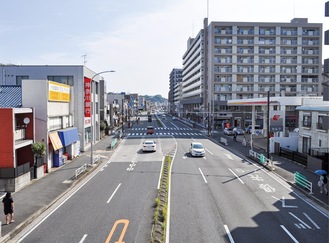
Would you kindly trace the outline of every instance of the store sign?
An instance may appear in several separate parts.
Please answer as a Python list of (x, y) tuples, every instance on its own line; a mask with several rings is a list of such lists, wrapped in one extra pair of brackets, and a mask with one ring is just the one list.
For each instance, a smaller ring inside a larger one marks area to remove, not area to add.
[(70, 102), (70, 86), (68, 85), (63, 84), (55, 82), (49, 81), (48, 84), (48, 100), (51, 101), (66, 102)]
[(284, 115), (285, 115), (283, 111), (270, 111), (270, 132), (282, 132), (283, 130)]
[(91, 117), (91, 79), (86, 77), (84, 77), (84, 109), (85, 117)]

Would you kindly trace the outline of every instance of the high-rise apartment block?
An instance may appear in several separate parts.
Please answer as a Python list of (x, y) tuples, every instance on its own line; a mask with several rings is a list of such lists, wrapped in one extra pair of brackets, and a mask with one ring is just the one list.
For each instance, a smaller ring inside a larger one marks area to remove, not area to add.
[(175, 87), (181, 83), (182, 79), (182, 69), (176, 68), (174, 68), (171, 72), (169, 78), (169, 92), (168, 96), (169, 110), (171, 114), (175, 114), (178, 108), (177, 101), (177, 92), (175, 91)]
[(308, 23), (308, 18), (295, 18), (289, 23), (243, 22), (211, 22), (208, 26), (208, 19), (204, 19), (204, 27), (195, 37), (188, 40), (187, 49), (183, 57), (183, 68), (181, 112), (186, 117), (197, 122), (203, 122), (211, 114), (214, 125), (220, 124), (234, 115), (234, 111), (226, 106), (228, 100), (266, 97), (269, 91), (271, 96), (295, 96), (312, 95), (317, 96), (322, 94), (322, 23)]

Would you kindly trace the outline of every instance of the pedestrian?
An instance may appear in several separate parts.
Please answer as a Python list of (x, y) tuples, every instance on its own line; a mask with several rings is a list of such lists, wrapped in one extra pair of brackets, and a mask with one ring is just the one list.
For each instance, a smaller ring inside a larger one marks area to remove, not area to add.
[(328, 183), (327, 176), (325, 175), (321, 175), (318, 184), (320, 188), (320, 193), (323, 193), (324, 190), (327, 196), (328, 194), (328, 189), (327, 185)]
[(234, 132), (233, 137), (233, 141), (237, 141), (237, 134), (238, 133)]
[(14, 202), (10, 192), (7, 192), (5, 196), (2, 201), (3, 205), (4, 211), (6, 222), (7, 225), (14, 222)]

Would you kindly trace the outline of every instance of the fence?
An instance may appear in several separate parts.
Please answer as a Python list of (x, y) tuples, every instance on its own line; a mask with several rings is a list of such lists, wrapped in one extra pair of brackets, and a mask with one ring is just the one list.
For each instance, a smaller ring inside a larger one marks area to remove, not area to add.
[(279, 155), (286, 158), (301, 164), (305, 166), (307, 166), (307, 155), (299, 152), (294, 151), (284, 148), (280, 147), (280, 151)]
[(75, 178), (76, 180), (78, 176), (85, 171), (86, 171), (87, 167), (87, 164), (85, 164), (83, 165), (77, 169), (76, 169), (75, 174)]
[(295, 172), (294, 175), (294, 181), (296, 185), (298, 185), (304, 189), (309, 190), (311, 195), (312, 193), (313, 195), (312, 188), (312, 182), (308, 181), (305, 176), (298, 172)]
[(249, 151), (249, 156), (253, 157), (257, 162), (258, 160), (261, 164), (265, 165), (269, 165), (270, 166), (273, 171), (274, 169), (273, 160), (269, 158), (267, 158), (262, 154), (257, 153), (256, 151), (250, 150)]

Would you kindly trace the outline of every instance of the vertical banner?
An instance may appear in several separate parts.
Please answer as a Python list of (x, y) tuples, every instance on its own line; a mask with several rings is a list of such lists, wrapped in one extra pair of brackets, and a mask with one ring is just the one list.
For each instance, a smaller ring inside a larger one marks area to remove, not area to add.
[(285, 115), (283, 111), (277, 110), (271, 110), (270, 113), (270, 132), (283, 132), (283, 127), (284, 117)]
[(84, 77), (84, 111), (85, 117), (91, 118), (91, 79), (86, 77)]

